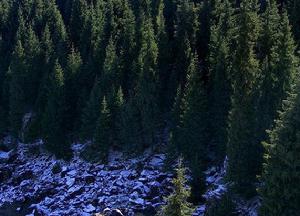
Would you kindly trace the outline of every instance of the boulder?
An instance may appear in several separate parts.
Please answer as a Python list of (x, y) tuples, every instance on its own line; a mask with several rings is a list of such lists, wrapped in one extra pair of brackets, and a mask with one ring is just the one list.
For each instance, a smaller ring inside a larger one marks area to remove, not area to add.
[(2, 183), (6, 181), (12, 177), (12, 172), (10, 168), (6, 167), (2, 167), (1, 169), (0, 167), (0, 183)]
[[(98, 214), (98, 216), (124, 216), (124, 214), (120, 211), (122, 210), (116, 209), (105, 208), (103, 212), (103, 214)], [(97, 214), (95, 215), (97, 216)]]
[(67, 191), (69, 194), (68, 198), (70, 199), (74, 198), (74, 197), (79, 195), (83, 193), (84, 191), (84, 187), (82, 186), (74, 186), (72, 187)]
[(95, 211), (97, 209), (91, 204), (90, 204), (84, 208), (84, 211), (88, 213), (91, 213)]
[(95, 176), (88, 174), (84, 176), (84, 179), (87, 184), (91, 184), (95, 182), (96, 178), (95, 180)]
[(150, 186), (150, 190), (149, 197), (152, 198), (159, 196), (161, 192), (160, 187), (161, 189), (161, 184), (159, 182), (155, 181), (156, 182), (152, 182), (148, 185)]
[(3, 163), (13, 162), (16, 158), (17, 155), (15, 150), (12, 150), (8, 152), (0, 151), (0, 164)]
[(150, 160), (149, 165), (154, 167), (158, 167), (163, 166), (164, 162), (164, 161), (166, 158), (167, 157), (163, 154), (156, 154), (158, 155), (154, 155), (154, 157)]
[(66, 180), (66, 185), (69, 187), (73, 186), (75, 182), (75, 178), (73, 178), (67, 177)]
[(12, 182), (15, 185), (19, 185), (22, 181), (31, 179), (35, 176), (34, 175), (33, 171), (29, 170), (26, 170), (22, 172), (13, 177)]
[(124, 216), (122, 212), (120, 211), (122, 210), (117, 209), (113, 209), (111, 212), (110, 216)]

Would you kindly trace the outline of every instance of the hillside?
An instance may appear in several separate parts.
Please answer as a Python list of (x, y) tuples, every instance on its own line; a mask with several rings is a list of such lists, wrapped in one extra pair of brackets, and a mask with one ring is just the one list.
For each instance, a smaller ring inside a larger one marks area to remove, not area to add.
[[(97, 213), (106, 215), (209, 216), (237, 215), (254, 216), (283, 216), (300, 215), (300, 188), (298, 184), (300, 178), (299, 123), (300, 85), (299, 74), (300, 0), (0, 0), (0, 215), (92, 215)], [(152, 160), (160, 162), (158, 166), (151, 164)]]

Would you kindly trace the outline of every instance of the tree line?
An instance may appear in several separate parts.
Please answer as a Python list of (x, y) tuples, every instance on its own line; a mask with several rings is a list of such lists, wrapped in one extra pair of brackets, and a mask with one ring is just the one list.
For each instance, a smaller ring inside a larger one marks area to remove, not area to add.
[[(261, 215), (296, 215), (299, 210), (300, 190), (296, 185), (300, 177), (299, 162), (298, 122), (299, 116), (299, 81), (297, 48), (300, 38), (300, 1), (296, 0), (168, 0), (17, 0), (0, 1), (0, 134), (9, 133), (25, 142), (30, 142), (43, 137), (46, 148), (60, 158), (71, 158), (70, 144), (74, 141), (92, 141), (81, 156), (89, 160), (106, 162), (110, 148), (119, 149), (130, 154), (138, 154), (148, 148), (159, 150), (163, 139), (168, 139), (167, 149), (170, 161), (180, 155), (184, 157), (192, 171), (191, 200), (196, 203), (201, 200), (205, 185), (203, 172), (210, 163), (221, 164), (226, 155), (229, 162), (227, 180), (234, 183), (232, 187), (234, 192), (248, 198), (257, 194), (258, 183), (263, 202)], [(27, 128), (22, 128), (25, 113), (31, 113), (32, 117)]]

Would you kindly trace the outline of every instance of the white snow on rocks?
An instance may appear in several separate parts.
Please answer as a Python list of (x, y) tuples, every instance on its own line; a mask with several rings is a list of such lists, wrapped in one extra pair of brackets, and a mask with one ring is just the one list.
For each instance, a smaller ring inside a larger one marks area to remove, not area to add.
[[(161, 170), (166, 156), (162, 154), (152, 155), (147, 153), (140, 157), (129, 159), (125, 159), (121, 153), (115, 153), (110, 156), (110, 161), (108, 165), (100, 164), (93, 164), (86, 162), (79, 158), (79, 153), (85, 146), (81, 144), (76, 144), (72, 146), (74, 153), (73, 159), (69, 162), (58, 160), (42, 152), (39, 156), (34, 156), (28, 153), (29, 145), (23, 144), (19, 144), (16, 158), (12, 163), (0, 163), (0, 210), (6, 203), (16, 203), (20, 204), (17, 208), (23, 208), (22, 204), (30, 201), (30, 215), (64, 216), (65, 215), (92, 215), (98, 212), (103, 212), (104, 208), (109, 208), (111, 212), (119, 212), (119, 215), (135, 215), (136, 213), (153, 212), (153, 216), (156, 211), (161, 205), (165, 204), (163, 198), (169, 194), (172, 190), (172, 175)], [(58, 163), (61, 165), (61, 171), (56, 174), (52, 174), (52, 167)], [(1, 178), (3, 170), (8, 173), (6, 177)]]

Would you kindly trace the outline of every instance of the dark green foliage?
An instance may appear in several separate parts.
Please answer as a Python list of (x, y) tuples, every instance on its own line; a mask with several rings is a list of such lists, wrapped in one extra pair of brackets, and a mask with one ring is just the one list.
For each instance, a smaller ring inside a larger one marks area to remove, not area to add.
[[(123, 150), (129, 154), (139, 154), (148, 148), (168, 152), (168, 161), (172, 162), (179, 155), (184, 155), (191, 171), (191, 202), (201, 201), (205, 187), (203, 171), (212, 164), (221, 164), (227, 154), (229, 163), (227, 180), (233, 182), (234, 193), (246, 196), (255, 194), (256, 176), (261, 174), (264, 149), (260, 141), (268, 141), (266, 129), (274, 129), (274, 122), (298, 73), (297, 45), (294, 41), (299, 41), (299, 0), (213, 0), (142, 0), (2, 0), (0, 4), (0, 136), (10, 133), (28, 143), (42, 137), (48, 150), (60, 157), (70, 157), (70, 143), (76, 141), (90, 141), (90, 145), (82, 155), (90, 160), (107, 162), (109, 149)], [(225, 197), (219, 208), (215, 207), (212, 214), (224, 214), (227, 202)], [(28, 125), (21, 125), (25, 114), (33, 116)]]
[(107, 162), (108, 158), (109, 146), (110, 148), (112, 136), (111, 135), (111, 115), (110, 111), (107, 106), (107, 103), (104, 96), (104, 98), (102, 102), (102, 106), (101, 113), (97, 122), (96, 133), (95, 131), (94, 140), (94, 145), (96, 146), (96, 150), (98, 153), (99, 151), (98, 156), (102, 162)]
[[(276, 119), (278, 115), (277, 111), (281, 109), (282, 100), (286, 99), (286, 93), (290, 90), (293, 80), (297, 73), (297, 67), (298, 63), (295, 54), (296, 49), (288, 19), (286, 12), (279, 16), (275, 5), (270, 0), (270, 4), (267, 7), (267, 17), (265, 20), (264, 28), (262, 38), (264, 39), (261, 43), (264, 49), (263, 58), (261, 65), (262, 71), (260, 79), (261, 82), (259, 88), (260, 92), (257, 110), (258, 121), (257, 125), (258, 129), (258, 143), (267, 139), (266, 130), (272, 128), (274, 119)], [(267, 26), (274, 26), (273, 29)]]
[(256, 45), (259, 28), (259, 22), (257, 12), (257, 4), (256, 0), (251, 1), (245, 1), (241, 3), (240, 13), (237, 18), (238, 33), (237, 38), (237, 46), (233, 62), (232, 71), (233, 84), (232, 105), (229, 117), (229, 124), (227, 153), (229, 158), (228, 175), (228, 179), (234, 182), (236, 191), (246, 196), (250, 196), (256, 191), (253, 183), (256, 179), (256, 175), (260, 173), (262, 151), (259, 143), (257, 143), (253, 135), (255, 132), (255, 114), (254, 97), (256, 78), (259, 73), (259, 65), (254, 52), (254, 46)]
[(229, 1), (219, 0), (215, 2), (214, 19), (211, 20), (212, 24), (210, 31), (210, 42), (209, 51), (210, 49), (209, 63), (211, 78), (211, 89), (209, 101), (211, 107), (210, 124), (211, 147), (216, 156), (216, 161), (221, 164), (225, 158), (227, 141), (228, 117), (230, 107), (231, 85), (231, 76), (230, 78), (231, 66), (230, 45), (230, 38), (232, 33), (233, 23), (233, 10)]
[(111, 93), (110, 96), (111, 97), (109, 106), (111, 111), (111, 122), (112, 138), (116, 148), (117, 146), (120, 150), (122, 148), (122, 144), (123, 142), (121, 134), (122, 122), (122, 111), (124, 108), (124, 96), (122, 88), (121, 87), (117, 90), (116, 90), (113, 88)]
[(300, 17), (299, 13), (300, 5), (300, 1), (298, 0), (287, 0), (283, 2), (285, 2), (285, 6), (287, 5), (288, 10), (290, 19), (292, 26), (293, 31), (296, 39), (299, 45), (300, 39), (300, 29), (299, 31), (300, 23)]
[(202, 83), (201, 76), (201, 72), (198, 67), (197, 60), (197, 56), (192, 55), (188, 69), (187, 83), (184, 95), (182, 95), (180, 87), (178, 90), (177, 97), (174, 105), (173, 114), (173, 122), (176, 124), (173, 128), (172, 133), (171, 144), (177, 151), (185, 156), (190, 163), (190, 167), (192, 171), (193, 180), (192, 183), (192, 197), (193, 201), (199, 201), (201, 198), (201, 194), (203, 190), (204, 181), (202, 173), (204, 171), (207, 160), (207, 152), (208, 138), (207, 134), (208, 124), (208, 105), (206, 95), (206, 90)]
[(175, 177), (173, 181), (174, 187), (174, 192), (166, 199), (167, 203), (158, 214), (158, 216), (188, 216), (192, 215), (193, 211), (193, 207), (192, 206), (187, 200), (190, 194), (190, 190), (187, 186), (186, 188), (185, 169), (182, 165), (182, 161), (180, 160), (178, 167), (176, 170), (176, 179)]
[(50, 80), (49, 87), (49, 91), (47, 97), (47, 103), (42, 123), (43, 137), (45, 141), (46, 148), (50, 151), (56, 154), (57, 157), (62, 158), (69, 158), (71, 153), (69, 143), (66, 136), (64, 124), (65, 122), (65, 95), (64, 76), (63, 71), (58, 62), (56, 61), (55, 65), (49, 79)]
[(205, 213), (205, 216), (238, 216), (238, 213), (236, 213), (235, 204), (232, 199), (232, 197), (230, 194), (226, 193), (227, 194), (221, 195), (223, 196), (219, 199), (211, 201)]
[(284, 103), (283, 110), (280, 114), (273, 130), (269, 131), (269, 142), (264, 144), (266, 149), (264, 169), (262, 179), (264, 183), (260, 189), (260, 193), (262, 197), (262, 206), (260, 210), (260, 215), (264, 216), (271, 215), (280, 215), (284, 216), (293, 215), (297, 215), (300, 211), (299, 203), (300, 199), (300, 191), (298, 186), (300, 178), (300, 172), (299, 167), (300, 163), (299, 154), (299, 129), (300, 127), (299, 122), (300, 111), (299, 113), (300, 98), (299, 93), (300, 87), (298, 79), (297, 87), (292, 92)]
[(10, 92), (9, 90), (10, 95), (9, 99), (10, 109), (10, 125), (13, 133), (16, 137), (18, 135), (18, 131), (21, 129), (22, 123), (22, 118), (25, 111), (25, 104), (26, 104), (24, 92), (24, 82), (26, 74), (26, 73), (23, 72), (26, 71), (26, 66), (25, 61), (24, 50), (22, 45), (20, 41), (18, 41), (12, 57), (12, 60), (10, 68), (8, 73), (9, 73), (11, 77), (10, 86)]
[(70, 54), (68, 56), (67, 65), (65, 71), (65, 78), (66, 110), (67, 108), (66, 115), (66, 130), (73, 131), (76, 122), (78, 122), (78, 118), (80, 115), (80, 111), (77, 106), (79, 98), (79, 92), (80, 92), (77, 85), (81, 68), (82, 64), (82, 61), (80, 56), (79, 53), (72, 49)]
[[(143, 150), (143, 146), (141, 144), (142, 139), (141, 138), (140, 116), (136, 102), (135, 98), (131, 97), (126, 101), (126, 102), (123, 107), (121, 114), (121, 126), (120, 135), (123, 143), (124, 143), (123, 147), (124, 151), (128, 153), (129, 154), (135, 153), (139, 153)], [(130, 136), (127, 135), (130, 134)]]
[(144, 148), (154, 143), (158, 127), (158, 116), (159, 114), (157, 96), (157, 86), (158, 82), (157, 67), (158, 47), (155, 40), (153, 26), (150, 18), (144, 16), (143, 17), (141, 31), (141, 50), (140, 48), (137, 64), (138, 62), (138, 68), (137, 68), (139, 75), (136, 93), (136, 99), (138, 110), (140, 117), (141, 135), (143, 148)]
[(96, 124), (100, 111), (99, 109), (103, 95), (101, 91), (100, 83), (96, 78), (94, 86), (90, 94), (89, 100), (87, 102), (82, 112), (81, 123), (81, 129), (80, 136), (82, 140), (88, 139), (92, 137), (95, 132)]
[(57, 174), (61, 172), (62, 170), (60, 163), (56, 163), (52, 166), (52, 170), (51, 170), (53, 174)]
[(87, 149), (82, 153), (83, 157), (90, 161), (107, 163), (108, 161), (108, 155), (112, 140), (111, 119), (111, 113), (108, 107), (106, 99), (104, 97), (101, 104), (101, 110), (97, 123), (95, 131), (94, 138), (91, 145), (87, 147)]

